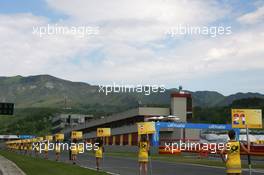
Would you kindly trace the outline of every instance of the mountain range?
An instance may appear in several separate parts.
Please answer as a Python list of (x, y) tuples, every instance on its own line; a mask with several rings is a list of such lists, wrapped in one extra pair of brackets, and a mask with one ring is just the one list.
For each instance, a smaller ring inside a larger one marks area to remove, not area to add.
[[(48, 75), (37, 75), (25, 77), (20, 76), (6, 77), (0, 77), (0, 102), (15, 102), (15, 112), (14, 116), (0, 116), (0, 133), (3, 134), (33, 134), (44, 135), (51, 132), (52, 126), (52, 116), (57, 113), (74, 113), (91, 114), (97, 117), (108, 115), (112, 113), (123, 111), (140, 105), (147, 106), (157, 106), (168, 107), (170, 104), (170, 94), (179, 89), (168, 89), (163, 93), (151, 93), (151, 95), (144, 95), (144, 93), (133, 93), (129, 92), (123, 93), (111, 93), (107, 95), (98, 91), (101, 87), (80, 82), (74, 82), (65, 80)], [(197, 91), (195, 92), (187, 91), (192, 94), (193, 102), (193, 117), (191, 122), (208, 123), (225, 123), (229, 122), (230, 108), (235, 107), (241, 107), (258, 108), (264, 110), (264, 95), (257, 93), (237, 93), (229, 96), (225, 96), (215, 91)]]
[[(150, 95), (145, 95), (142, 93), (131, 92), (117, 93), (111, 93), (107, 95), (103, 93), (99, 92), (99, 86), (81, 82), (74, 82), (47, 75), (37, 75), (35, 76), (31, 76), (25, 77), (21, 76), (5, 77), (0, 77), (0, 101), (14, 102), (17, 108), (41, 107), (64, 108), (86, 108), (90, 106), (96, 106), (100, 107), (105, 106), (117, 107), (121, 109), (130, 108), (140, 105), (170, 105), (170, 94), (178, 89), (168, 89), (163, 93), (153, 93)], [(227, 96), (225, 96), (220, 93), (213, 91), (198, 91), (194, 92), (188, 91), (192, 94), (193, 102), (193, 106), (207, 107), (226, 106), (231, 104), (235, 100), (254, 97), (260, 98), (264, 98), (264, 95), (259, 93), (238, 93)]]

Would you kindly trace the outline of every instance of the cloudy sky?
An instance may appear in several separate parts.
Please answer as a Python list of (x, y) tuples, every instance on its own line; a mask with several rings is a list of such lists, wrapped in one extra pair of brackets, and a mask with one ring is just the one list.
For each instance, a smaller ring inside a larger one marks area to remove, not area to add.
[[(81, 81), (93, 84), (109, 84), (114, 82), (122, 84), (151, 84), (164, 85), (168, 88), (181, 86), (189, 90), (215, 90), (226, 95), (237, 92), (264, 92), (264, 4), (262, 0), (256, 1), (238, 0), (117, 0), (1, 0), (0, 4), (0, 76), (28, 75), (47, 74), (74, 81)], [(77, 34), (56, 34), (40, 36), (36, 34), (33, 29), (45, 26), (80, 27), (84, 26), (98, 29), (98, 34), (81, 37)], [(223, 34), (213, 37), (209, 35), (197, 34), (176, 35), (172, 37), (167, 32), (180, 25), (194, 27), (231, 27), (232, 34)]]

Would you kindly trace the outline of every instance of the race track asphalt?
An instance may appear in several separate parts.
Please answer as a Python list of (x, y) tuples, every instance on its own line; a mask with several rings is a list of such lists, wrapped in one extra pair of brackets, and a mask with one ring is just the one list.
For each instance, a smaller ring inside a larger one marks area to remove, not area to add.
[[(212, 167), (208, 166), (178, 163), (161, 161), (155, 160), (151, 160), (152, 171), (152, 175), (225, 175), (225, 169), (220, 167)], [(132, 158), (122, 157), (118, 157), (106, 156), (104, 158), (102, 167), (104, 171), (110, 172), (114, 174), (127, 175), (135, 175), (139, 174), (138, 171), (138, 163), (136, 159)], [(77, 164), (84, 167), (91, 168), (95, 168), (95, 160), (94, 156), (86, 154), (79, 154), (78, 157)], [(68, 153), (64, 152), (61, 156), (61, 161), (70, 163)], [(49, 153), (49, 159), (54, 160), (55, 158), (54, 153)], [(264, 172), (253, 172), (252, 175), (264, 174)], [(249, 175), (249, 171), (244, 171), (242, 175)], [(150, 175), (150, 170), (149, 173)]]

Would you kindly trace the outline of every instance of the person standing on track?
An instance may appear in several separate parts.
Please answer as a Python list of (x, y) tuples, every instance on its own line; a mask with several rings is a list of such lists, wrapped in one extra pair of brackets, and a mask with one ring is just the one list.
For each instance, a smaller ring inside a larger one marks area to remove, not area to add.
[(60, 159), (60, 155), (61, 151), (60, 142), (57, 140), (55, 144), (55, 149), (56, 157), (56, 161), (59, 161)]
[[(221, 151), (221, 157), (224, 162), (226, 165), (226, 169), (227, 175), (241, 175), (242, 171), (241, 164), (241, 159), (240, 155), (241, 149), (247, 153), (248, 155), (250, 151), (241, 143), (240, 142), (235, 140), (235, 137), (236, 135), (234, 130), (230, 130), (228, 133), (228, 135), (230, 139), (225, 149)], [(224, 155), (226, 152), (226, 156)]]
[(36, 143), (35, 153), (35, 157), (39, 157), (40, 147), (40, 141), (36, 140), (35, 145)]
[(103, 158), (103, 151), (104, 153), (103, 140), (101, 138), (97, 138), (96, 140), (96, 144), (98, 144), (98, 148), (99, 149), (95, 150), (96, 164), (96, 168), (98, 172), (100, 168), (101, 159), (102, 160)]
[(48, 159), (48, 154), (49, 148), (48, 141), (46, 139), (45, 144), (44, 157), (46, 159)]
[(138, 155), (139, 167), (139, 171), (140, 175), (147, 175), (148, 168), (149, 154), (150, 146), (149, 142), (147, 138), (147, 135), (141, 135), (139, 145), (138, 144), (139, 150)]
[(71, 159), (73, 164), (75, 165), (76, 163), (78, 151), (77, 140), (75, 139), (74, 138), (72, 142), (74, 145), (71, 150)]

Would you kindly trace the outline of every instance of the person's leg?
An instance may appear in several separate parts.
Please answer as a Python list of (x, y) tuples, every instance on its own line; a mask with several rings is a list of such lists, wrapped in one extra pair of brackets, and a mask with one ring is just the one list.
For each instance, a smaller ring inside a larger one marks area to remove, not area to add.
[(147, 175), (147, 162), (144, 162), (144, 175)]
[(144, 163), (140, 162), (139, 163), (139, 174), (141, 175), (142, 173), (142, 164)]
[(96, 157), (96, 168), (98, 172), (99, 169), (99, 158)]
[(74, 153), (71, 157), (73, 164), (75, 164), (75, 156)]

